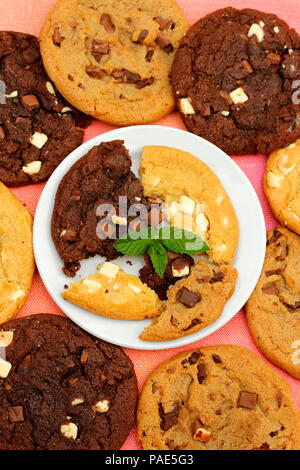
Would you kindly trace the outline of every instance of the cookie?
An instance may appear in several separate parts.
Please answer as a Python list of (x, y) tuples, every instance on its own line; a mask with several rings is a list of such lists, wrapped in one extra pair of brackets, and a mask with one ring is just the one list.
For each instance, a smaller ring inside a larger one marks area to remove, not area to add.
[(298, 141), (285, 148), (279, 150), (271, 154), (268, 159), (263, 181), (265, 194), (268, 200), (275, 217), (280, 221), (282, 225), (286, 226), (295, 232), (300, 236), (300, 189), (299, 185), (300, 177), (300, 139)]
[(268, 155), (273, 151), (291, 143), (300, 137), (300, 123), (298, 117), (300, 110), (297, 88), (297, 84), (300, 78), (300, 36), (276, 15), (250, 9), (240, 10), (225, 8), (209, 15), (195, 23), (182, 40), (175, 57), (172, 69), (172, 85), (178, 108), (188, 130), (210, 141), (231, 155), (263, 153)]
[(264, 355), (272, 362), (283, 369), (296, 378), (300, 379), (300, 362), (299, 358), (300, 338), (300, 237), (287, 229), (280, 226), (268, 233), (268, 238), (265, 262), (260, 279), (246, 306), (248, 324), (255, 342)]
[(300, 418), (295, 404), (291, 396), (291, 388), (285, 380), (266, 364), (249, 351), (241, 347), (229, 346), (216, 346), (183, 352), (159, 365), (148, 377), (142, 391), (138, 409), (138, 439), (144, 449), (149, 450), (273, 450), (300, 450)]
[[(93, 148), (83, 157), (74, 164), (61, 181), (56, 196), (52, 219), (52, 236), (58, 252), (64, 263), (64, 271), (67, 276), (74, 277), (76, 272), (80, 267), (80, 260), (88, 258), (97, 254), (112, 260), (122, 255), (113, 247), (117, 237), (127, 232), (127, 226), (134, 217), (127, 217), (127, 208), (136, 204), (148, 204), (143, 197), (143, 189), (139, 180), (130, 169), (132, 163), (129, 154), (122, 141), (104, 142)], [(106, 205), (119, 215), (112, 215), (109, 221), (107, 221), (105, 206)], [(123, 206), (119, 200), (121, 196), (128, 199)]]
[(40, 54), (38, 40), (33, 36), (21, 33), (9, 32), (0, 32), (0, 79), (3, 83), (4, 88), (0, 98), (0, 181), (9, 186), (16, 186), (37, 183), (47, 179), (62, 160), (72, 151), (82, 143), (84, 135), (83, 128), (88, 126), (91, 121), (90, 117), (83, 115), (69, 105), (54, 87), (45, 71)]
[(179, 281), (166, 292), (168, 297), (165, 310), (151, 322), (153, 323), (145, 329), (140, 336), (141, 339), (147, 341), (165, 341), (180, 338), (194, 333), (215, 322), (221, 315), (225, 305), (232, 295), (235, 287), (237, 276), (237, 270), (227, 265), (213, 266), (204, 259), (200, 258), (191, 270), (191, 274), (186, 278)]
[(208, 254), (211, 261), (215, 263), (233, 263), (239, 236), (239, 228), (237, 218), (228, 196), (217, 177), (209, 167), (193, 155), (177, 149), (159, 146), (145, 146), (143, 153), (140, 169), (140, 173), (145, 196), (151, 196), (161, 198), (165, 203), (165, 214), (172, 225), (182, 227), (199, 235), (210, 247)]
[(70, 287), (62, 294), (63, 298), (89, 311), (106, 317), (127, 320), (140, 320), (157, 316), (162, 311), (164, 306), (154, 291), (149, 288), (133, 275), (127, 273), (121, 269), (115, 264), (107, 262), (98, 266), (97, 273), (88, 277), (78, 282), (72, 283)]
[(35, 269), (32, 238), (32, 228), (33, 222), (30, 213), (5, 185), (0, 182), (0, 324), (8, 320), (18, 313), (23, 306), (29, 294)]
[(97, 339), (84, 332), (68, 319), (54, 315), (36, 315), (11, 321), (2, 326), (3, 330), (0, 335), (5, 346), (5, 356), (0, 361), (0, 450), (115, 450), (121, 447), (134, 423), (137, 400), (137, 382), (132, 363), (120, 348)]
[(51, 11), (41, 32), (41, 50), (46, 70), (64, 97), (80, 110), (106, 122), (118, 125), (144, 124), (161, 118), (173, 110), (175, 104), (169, 80), (173, 58), (180, 41), (189, 26), (180, 8), (174, 0), (125, 0), (118, 2), (111, 0), (60, 0)]

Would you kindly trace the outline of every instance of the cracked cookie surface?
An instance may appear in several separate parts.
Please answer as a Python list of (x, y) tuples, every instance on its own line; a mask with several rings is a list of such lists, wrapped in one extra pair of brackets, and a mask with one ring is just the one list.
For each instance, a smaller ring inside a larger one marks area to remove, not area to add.
[(169, 80), (169, 76), (175, 51), (189, 26), (182, 12), (174, 0), (134, 0), (122, 0), (117, 2), (113, 0), (60, 0), (49, 14), (41, 33), (41, 51), (46, 69), (60, 91), (75, 107), (99, 119), (117, 125), (143, 124), (160, 118), (172, 111), (174, 107), (174, 100)]
[(6, 96), (0, 97), (0, 181), (9, 186), (14, 186), (38, 183), (48, 178), (63, 159), (82, 143), (84, 135), (83, 128), (88, 126), (91, 121), (90, 117), (82, 114), (72, 107), (56, 90), (45, 71), (40, 53), (38, 39), (33, 36), (21, 33), (11, 32), (0, 32), (0, 80), (4, 82)]
[(66, 318), (53, 315), (35, 315), (8, 322), (1, 327), (0, 336), (6, 345), (5, 360), (0, 359), (0, 450), (115, 450), (120, 448), (127, 437), (134, 421), (137, 402), (137, 383), (132, 362), (119, 347), (106, 343), (87, 334)]
[(175, 57), (172, 69), (172, 85), (177, 104), (188, 130), (210, 141), (231, 155), (262, 153), (267, 154), (296, 140), (300, 135), (300, 125), (298, 116), (300, 111), (299, 102), (294, 100), (295, 84), (300, 78), (300, 38), (296, 31), (275, 15), (249, 9), (241, 10), (226, 8), (213, 13), (195, 23), (182, 40)]
[(300, 379), (300, 361), (299, 357), (300, 341), (300, 237), (287, 229), (280, 226), (268, 233), (268, 238), (265, 262), (260, 279), (246, 306), (248, 324), (256, 344), (262, 352), (271, 362), (285, 370), (293, 376)]
[(33, 222), (30, 213), (5, 185), (0, 182), (0, 324), (12, 318), (23, 306), (29, 294), (35, 269), (32, 238), (32, 228)]
[(264, 191), (275, 216), (282, 224), (300, 235), (300, 146), (300, 140), (271, 154), (268, 159), (263, 181), (264, 185)]
[(300, 450), (300, 420), (295, 403), (292, 398), (289, 384), (278, 374), (248, 350), (235, 346), (214, 346), (184, 352), (160, 364), (148, 377), (141, 393), (138, 410), (138, 439), (145, 450), (234, 450), (287, 449)]

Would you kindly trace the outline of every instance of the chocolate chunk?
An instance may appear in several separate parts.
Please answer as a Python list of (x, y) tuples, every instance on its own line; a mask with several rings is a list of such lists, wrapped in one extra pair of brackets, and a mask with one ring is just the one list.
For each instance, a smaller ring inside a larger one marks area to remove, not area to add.
[(23, 406), (10, 406), (12, 407), (8, 407), (8, 414), (10, 422), (13, 423), (23, 422), (24, 421)]
[(160, 26), (159, 30), (160, 29), (162, 31), (168, 29), (172, 23), (172, 21), (171, 20), (167, 18), (163, 18), (159, 16), (155, 16), (157, 17), (154, 17), (154, 21), (156, 21)]
[(285, 305), (292, 310), (295, 311), (298, 309), (300, 309), (300, 301), (297, 301), (294, 305), (290, 304), (284, 302)]
[(276, 437), (279, 433), (278, 429), (277, 431), (274, 431), (269, 434), (271, 438), (272, 437)]
[(222, 415), (222, 411), (219, 409), (215, 411), (215, 414), (218, 416)]
[(99, 68), (101, 67), (95, 66), (87, 66), (86, 68), (86, 72), (90, 77), (98, 79), (102, 79), (105, 75), (105, 73), (104, 71)]
[(170, 321), (172, 325), (176, 327), (177, 325), (178, 327), (179, 323), (177, 319), (172, 315)]
[(165, 413), (164, 410), (163, 406), (160, 402), (159, 405), (159, 414), (161, 418), (161, 424), (160, 426), (163, 431), (166, 431), (170, 429), (177, 424), (178, 420), (179, 412), (179, 405), (175, 404), (173, 409), (170, 413)]
[(204, 426), (203, 422), (199, 419), (196, 419), (192, 424), (192, 434), (194, 435), (197, 431), (199, 428), (203, 428)]
[(2, 126), (0, 126), (0, 139), (4, 139), (5, 138), (5, 134), (4, 130)]
[(109, 42), (105, 40), (94, 39), (92, 43), (92, 52), (101, 54), (105, 55), (109, 53)]
[(109, 14), (102, 14), (100, 20), (100, 24), (105, 27), (106, 32), (111, 33), (115, 31), (115, 27), (113, 23), (112, 22), (111, 18)]
[(197, 366), (198, 372), (197, 376), (199, 384), (203, 384), (203, 383), (207, 376), (206, 368), (205, 364), (200, 364)]
[(155, 51), (153, 50), (155, 49), (150, 49), (152, 50), (148, 50), (146, 54), (145, 58), (147, 62), (151, 62), (152, 59)]
[(258, 396), (257, 394), (245, 391), (242, 391), (239, 396), (238, 401), (238, 406), (249, 409), (251, 409), (251, 410), (255, 408), (257, 402)]
[(151, 85), (154, 83), (154, 78), (152, 77), (148, 78), (147, 78), (140, 81), (136, 83), (136, 87), (139, 89), (141, 89)]
[(254, 450), (270, 450), (270, 445), (266, 442), (262, 444), (259, 448), (255, 448)]
[(114, 71), (110, 74), (114, 77), (112, 78), (118, 79), (122, 78), (125, 74), (124, 70), (116, 70)]
[(265, 272), (265, 276), (268, 277), (275, 275), (279, 275), (283, 272), (282, 271), (281, 269), (276, 269), (278, 270), (273, 270), (267, 271)]
[(142, 30), (139, 35), (137, 42), (141, 44), (142, 44), (146, 37), (148, 36), (149, 32), (149, 31), (145, 29), (146, 30)]
[(197, 363), (201, 355), (201, 354), (197, 352), (193, 352), (191, 356), (189, 356), (188, 361), (191, 364), (189, 365), (193, 365)]
[(162, 50), (168, 46), (169, 46), (170, 42), (168, 38), (162, 33), (160, 32), (157, 37), (156, 40), (157, 43)]
[(269, 245), (275, 243), (282, 235), (282, 234), (279, 230), (275, 229), (271, 238), (267, 241), (267, 245)]
[(279, 256), (276, 257), (277, 262), (278, 261), (282, 261), (285, 260), (288, 254), (288, 246), (286, 243), (284, 246), (283, 244), (282, 250)]
[(26, 107), (29, 111), (31, 111), (40, 107), (40, 104), (36, 96), (34, 95), (26, 95), (21, 97), (21, 102), (25, 108)]
[(266, 59), (270, 61), (272, 65), (273, 64), (276, 65), (280, 64), (281, 60), (281, 56), (275, 53), (269, 53), (268, 55), (267, 53)]
[(222, 363), (222, 360), (220, 356), (216, 354), (214, 354), (213, 356), (212, 354), (213, 361), (218, 364)]
[(123, 69), (123, 76), (124, 76), (127, 83), (136, 83), (141, 81), (141, 77), (139, 74), (135, 73), (132, 72), (126, 69)]
[(262, 288), (262, 292), (265, 294), (272, 295), (272, 294), (276, 295), (277, 294), (277, 290), (275, 286), (271, 284), (272, 285), (268, 285)]
[(196, 326), (196, 325), (201, 324), (201, 320), (196, 318), (194, 319), (193, 319), (191, 323), (188, 327), (183, 330), (184, 331), (188, 331)]
[(175, 450), (175, 445), (174, 440), (170, 440), (172, 441), (167, 441), (166, 443), (167, 447), (171, 450)]
[(174, 50), (174, 46), (173, 48), (172, 44), (169, 44), (169, 45), (163, 48), (163, 51), (167, 53), (168, 54), (172, 53)]
[(60, 47), (60, 44), (66, 39), (60, 33), (60, 29), (59, 27), (55, 27), (53, 33), (52, 39), (54, 44)]
[(220, 282), (224, 279), (225, 275), (223, 272), (218, 272), (220, 273), (215, 273), (213, 277), (209, 282), (212, 284), (215, 283)]
[(255, 71), (254, 70), (251, 65), (247, 60), (243, 60), (242, 63), (243, 66), (246, 71), (250, 74), (251, 74)]
[(183, 287), (178, 291), (177, 296), (177, 301), (184, 305), (184, 306), (188, 308), (192, 308), (198, 303), (201, 301), (201, 297), (199, 294), (195, 293), (184, 287)]

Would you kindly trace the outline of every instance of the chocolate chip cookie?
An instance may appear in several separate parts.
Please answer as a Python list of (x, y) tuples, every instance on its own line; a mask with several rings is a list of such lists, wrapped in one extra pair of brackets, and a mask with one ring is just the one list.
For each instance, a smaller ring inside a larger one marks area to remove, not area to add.
[(255, 289), (246, 306), (248, 323), (255, 342), (264, 355), (272, 362), (285, 370), (293, 376), (300, 379), (300, 273), (300, 236), (280, 226), (268, 233), (268, 238), (265, 262), (261, 276)]
[(172, 82), (178, 108), (189, 131), (201, 136), (215, 144), (226, 152), (233, 155), (261, 153), (268, 154), (277, 149), (293, 142), (300, 137), (300, 106), (297, 91), (297, 82), (300, 78), (300, 36), (277, 16), (250, 9), (240, 10), (227, 8), (212, 13), (196, 23), (182, 40), (174, 60), (172, 71)]
[(268, 159), (266, 169), (264, 176), (264, 191), (274, 214), (276, 218), (280, 221), (282, 225), (286, 226), (300, 235), (300, 187), (299, 183), (300, 179), (300, 139), (289, 146), (272, 153)]
[(137, 401), (137, 381), (131, 361), (119, 348), (88, 335), (66, 318), (50, 315), (35, 315), (8, 322), (3, 325), (0, 334), (1, 347), (0, 372), (0, 450), (94, 450), (119, 449), (125, 440), (134, 421)]
[(84, 135), (83, 128), (87, 127), (91, 121), (90, 117), (84, 115), (76, 110), (66, 102), (55, 88), (45, 71), (40, 54), (38, 40), (33, 36), (21, 33), (9, 32), (0, 32), (0, 79), (3, 83), (0, 98), (0, 180), (9, 186), (23, 185), (41, 182), (49, 177), (60, 162), (73, 150), (82, 143)]
[(138, 439), (145, 450), (300, 450), (300, 417), (292, 397), (289, 384), (277, 373), (248, 350), (235, 346), (214, 346), (184, 352), (164, 362), (153, 371), (147, 379), (141, 394), (138, 410)]
[[(147, 202), (143, 196), (143, 189), (139, 180), (131, 170), (131, 159), (123, 141), (113, 141), (111, 142), (104, 142), (90, 150), (87, 154), (75, 163), (61, 181), (57, 192), (52, 219), (52, 236), (58, 252), (64, 263), (64, 271), (67, 276), (74, 277), (76, 272), (80, 267), (80, 260), (86, 259), (97, 254), (104, 256), (110, 261), (122, 255), (113, 246), (117, 238), (127, 233), (127, 227), (136, 217), (128, 217), (127, 208), (141, 205), (147, 206)], [(109, 215), (110, 207), (117, 214)], [(125, 197), (124, 204), (118, 197)], [(108, 211), (104, 210), (108, 206)]]
[(169, 80), (173, 58), (180, 41), (189, 26), (180, 8), (174, 0), (123, 0), (119, 2), (112, 0), (60, 0), (51, 11), (41, 32), (41, 51), (46, 69), (63, 96), (79, 109), (101, 120), (119, 125), (143, 124), (159, 119), (173, 110), (175, 104)]
[(19, 312), (25, 303), (29, 294), (35, 269), (35, 264), (33, 251), (32, 232), (32, 217), (27, 209), (14, 195), (5, 185), (0, 182), (0, 324), (7, 321)]

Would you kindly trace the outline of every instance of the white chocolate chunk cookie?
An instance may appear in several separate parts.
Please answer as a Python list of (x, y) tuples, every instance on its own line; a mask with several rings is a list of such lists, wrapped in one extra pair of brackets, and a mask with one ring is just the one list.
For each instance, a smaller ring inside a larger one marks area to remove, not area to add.
[[(23, 306), (28, 296), (31, 286), (35, 267), (32, 242), (32, 218), (28, 211), (6, 186), (0, 183), (0, 324), (12, 318)], [(2, 338), (0, 330), (0, 341), (8, 342), (8, 338)]]
[(62, 296), (67, 300), (89, 311), (106, 317), (127, 320), (140, 320), (157, 316), (162, 311), (164, 304), (159, 299), (156, 293), (134, 276), (127, 273), (113, 263), (106, 262), (99, 266), (96, 274), (90, 276), (86, 279), (71, 284), (70, 288), (63, 292)]
[(140, 397), (137, 420), (138, 428), (138, 439), (144, 450), (180, 450), (184, 451), (195, 450), (300, 450), (300, 417), (291, 394), (291, 387), (279, 374), (248, 350), (240, 347), (228, 345), (207, 347), (183, 352), (160, 364), (147, 378)]
[(120, 125), (143, 124), (159, 119), (173, 110), (175, 104), (169, 80), (173, 59), (181, 39), (188, 29), (189, 25), (180, 8), (174, 0), (88, 0), (59, 0), (51, 11), (41, 32), (41, 51), (47, 72), (59, 90), (72, 104), (86, 113), (106, 122)]
[(228, 196), (217, 177), (209, 167), (193, 155), (177, 149), (159, 146), (146, 146), (144, 149), (140, 169), (140, 173), (145, 196), (161, 198), (166, 204), (165, 215), (172, 225), (191, 231), (203, 238), (210, 248), (209, 254), (210, 260), (216, 263), (232, 263), (235, 255), (239, 236), (239, 230), (237, 218)]
[(283, 224), (300, 235), (300, 139), (296, 143), (274, 152), (269, 156), (264, 177), (264, 191), (268, 200), (275, 217)]

